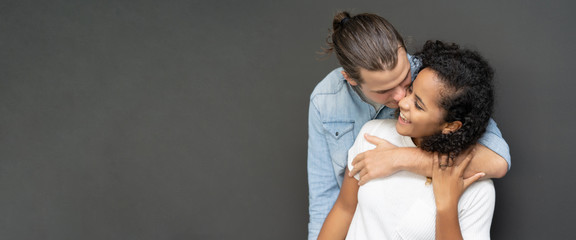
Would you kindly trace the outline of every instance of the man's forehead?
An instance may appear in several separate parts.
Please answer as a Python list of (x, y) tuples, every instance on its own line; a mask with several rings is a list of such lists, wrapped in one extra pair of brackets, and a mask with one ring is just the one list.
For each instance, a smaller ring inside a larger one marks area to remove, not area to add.
[(395, 87), (404, 81), (408, 75), (410, 71), (410, 65), (406, 64), (407, 58), (406, 61), (400, 60), (394, 69), (390, 70), (385, 70), (371, 71), (361, 68), (360, 71), (360, 75), (366, 88), (375, 88), (374, 91), (380, 91), (390, 89)]

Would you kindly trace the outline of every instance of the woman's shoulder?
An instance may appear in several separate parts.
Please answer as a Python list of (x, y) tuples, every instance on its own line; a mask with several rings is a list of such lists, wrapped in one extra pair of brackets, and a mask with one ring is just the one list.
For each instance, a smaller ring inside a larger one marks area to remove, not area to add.
[(484, 203), (480, 205), (487, 205), (489, 206), (494, 204), (495, 200), (495, 190), (493, 182), (491, 179), (487, 179), (483, 180), (480, 180), (472, 184), (466, 189), (461, 198), (460, 202), (463, 206), (461, 207), (467, 208), (474, 207), (474, 206), (478, 207), (479, 203)]
[(387, 130), (391, 129), (395, 130), (396, 119), (375, 119), (375, 120), (371, 120), (364, 124), (363, 128), (362, 128), (365, 132), (369, 133), (370, 132), (375, 132), (377, 131), (386, 129)]
[(495, 192), (493, 181), (490, 179), (483, 179), (485, 180), (480, 180), (475, 182), (468, 187), (465, 192), (470, 192), (467, 194), (476, 194), (480, 193), (483, 194), (491, 192)]
[(359, 134), (357, 138), (364, 138), (364, 134), (368, 134), (386, 140), (392, 144), (399, 147), (414, 147), (409, 137), (403, 136), (398, 133), (396, 129), (396, 124), (397, 120), (393, 119), (378, 119), (369, 121), (364, 125)]

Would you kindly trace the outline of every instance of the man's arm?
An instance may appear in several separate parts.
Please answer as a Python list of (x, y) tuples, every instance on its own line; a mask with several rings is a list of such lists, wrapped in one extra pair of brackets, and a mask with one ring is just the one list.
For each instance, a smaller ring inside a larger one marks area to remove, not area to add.
[(331, 159), (329, 153), (328, 147), (319, 113), (311, 100), (309, 110), (309, 128), (308, 151), (308, 160), (307, 164), (309, 191), (309, 209), (310, 219), (308, 227), (309, 229), (309, 239), (316, 239), (324, 221), (335, 201), (339, 192), (339, 188), (333, 168)]
[[(353, 162), (354, 168), (350, 174), (360, 173), (360, 179), (359, 184), (362, 185), (373, 178), (385, 177), (400, 170), (406, 170), (424, 176), (431, 176), (433, 158), (432, 154), (418, 148), (396, 148), (385, 140), (372, 136), (365, 136), (368, 141), (376, 145), (376, 148), (357, 155)], [(486, 132), (479, 141), (482, 144), (476, 144), (474, 147), (476, 153), (470, 164), (464, 173), (464, 177), (470, 177), (479, 172), (483, 172), (487, 175), (483, 178), (500, 178), (504, 176), (509, 168), (510, 158), (509, 149), (494, 121), (491, 119)]]
[[(464, 177), (467, 178), (472, 176), (479, 172), (487, 173), (484, 178), (502, 178), (506, 173), (508, 168), (508, 164), (502, 157), (481, 144), (475, 144), (474, 149), (475, 153), (474, 157), (464, 172)], [(425, 176), (432, 176), (432, 170), (433, 154), (418, 148), (398, 148), (391, 150), (391, 157), (398, 159), (395, 161), (396, 167), (394, 169), (410, 171)], [(464, 156), (457, 156), (457, 161)]]
[[(479, 143), (489, 149), (491, 153), (497, 154), (491, 156), (500, 158), (497, 160), (505, 160), (505, 162), (498, 161), (497, 169), (501, 172), (493, 175), (497, 178), (503, 177), (511, 167), (511, 158), (509, 150), (509, 146), (503, 138), (501, 133), (496, 123), (493, 119), (490, 119), (487, 127), (485, 132), (479, 141)], [(506, 168), (502, 169), (504, 165)], [(478, 150), (476, 153), (479, 154)]]

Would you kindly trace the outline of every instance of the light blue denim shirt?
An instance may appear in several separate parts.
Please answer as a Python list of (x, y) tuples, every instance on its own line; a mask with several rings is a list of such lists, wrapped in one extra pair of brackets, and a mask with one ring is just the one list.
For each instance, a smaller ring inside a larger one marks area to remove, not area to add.
[[(368, 121), (374, 119), (394, 118), (394, 109), (383, 107), (378, 111), (371, 105), (365, 102), (361, 98), (346, 81), (341, 73), (342, 68), (337, 68), (327, 75), (316, 87), (310, 97), (309, 114), (308, 164), (309, 201), (309, 211), (310, 217), (309, 226), (309, 240), (316, 239), (326, 217), (336, 200), (342, 183), (347, 161), (347, 154), (355, 139), (364, 124)], [(486, 146), (504, 158), (510, 167), (510, 159), (509, 148), (497, 127), (495, 122), (491, 119), (486, 132), (480, 140), (480, 143)], [(415, 77), (420, 64), (413, 59), (411, 55), (408, 55), (411, 65), (412, 81)]]

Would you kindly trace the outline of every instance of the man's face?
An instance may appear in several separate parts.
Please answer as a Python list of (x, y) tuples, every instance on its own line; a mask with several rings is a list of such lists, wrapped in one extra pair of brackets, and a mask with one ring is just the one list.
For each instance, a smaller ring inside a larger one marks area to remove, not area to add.
[(344, 75), (349, 83), (353, 86), (359, 85), (362, 92), (367, 98), (379, 104), (382, 104), (390, 108), (398, 108), (398, 103), (406, 94), (406, 88), (410, 85), (411, 81), (410, 65), (404, 48), (400, 48), (398, 51), (398, 63), (392, 70), (370, 71), (360, 67), (360, 76), (363, 81), (360, 83), (353, 79), (348, 78), (344, 72)]

